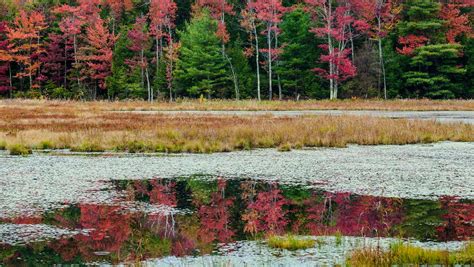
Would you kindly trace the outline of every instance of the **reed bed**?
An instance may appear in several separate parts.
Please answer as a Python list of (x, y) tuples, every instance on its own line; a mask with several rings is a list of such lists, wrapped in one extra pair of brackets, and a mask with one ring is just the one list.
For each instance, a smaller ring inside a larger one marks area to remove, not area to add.
[(241, 110), (253, 111), (264, 110), (362, 110), (389, 110), (394, 111), (398, 110), (411, 111), (474, 111), (474, 100), (427, 100), (429, 99), (415, 100), (411, 99), (405, 100), (364, 100), (360, 99), (338, 100), (322, 100), (284, 101), (267, 101), (243, 100), (239, 101), (227, 100), (209, 100), (203, 101), (188, 99), (184, 99), (173, 102), (160, 101), (151, 103), (143, 101), (95, 101), (87, 102), (71, 101), (49, 100), (35, 100), (20, 99), (16, 100), (6, 100), (0, 101), (0, 107), (21, 107), (53, 109), (96, 110), (108, 111), (115, 110), (194, 110), (226, 110), (230, 111)]
[(427, 143), (442, 141), (474, 141), (474, 125), (458, 123), (440, 123), (431, 121), (379, 118), (364, 116), (316, 116), (280, 117), (267, 115), (257, 116), (234, 116), (145, 114), (112, 112), (86, 104), (61, 102), (54, 107), (51, 102), (45, 102), (44, 105), (0, 105), (0, 148), (11, 148), (19, 145), (31, 149), (50, 149), (67, 148), (77, 151), (100, 151), (109, 150), (135, 152), (182, 152), (205, 153), (262, 148), (278, 148), (283, 151), (305, 147), (344, 147), (350, 144), (370, 145)]

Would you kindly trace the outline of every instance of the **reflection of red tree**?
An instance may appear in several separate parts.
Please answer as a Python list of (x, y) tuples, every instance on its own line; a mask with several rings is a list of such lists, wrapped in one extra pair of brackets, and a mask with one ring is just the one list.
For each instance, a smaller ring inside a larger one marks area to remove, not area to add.
[(234, 233), (229, 227), (230, 216), (229, 209), (233, 204), (234, 200), (233, 198), (225, 198), (225, 188), (226, 184), (225, 181), (220, 179), (218, 182), (218, 191), (211, 193), (211, 201), (209, 205), (202, 205), (198, 212), (201, 224), (198, 234), (201, 241), (205, 243), (210, 243), (216, 240), (220, 242), (226, 242), (230, 241)]
[(173, 240), (172, 247), (172, 255), (179, 257), (180, 256), (190, 255), (194, 250), (195, 248), (195, 243), (190, 239), (186, 237), (182, 236), (180, 238)]
[(10, 219), (6, 219), (2, 221), (5, 222), (16, 224), (39, 224), (43, 221), (41, 217), (30, 217), (24, 216), (26, 217), (18, 217)]
[(306, 227), (310, 233), (314, 235), (325, 234), (332, 234), (338, 231), (342, 234), (356, 236), (360, 235), (369, 236), (384, 236), (388, 235), (393, 226), (401, 222), (401, 199), (367, 196), (354, 196), (348, 193), (326, 193), (321, 196), (315, 195), (304, 202), (306, 207), (307, 219)]
[(282, 233), (288, 222), (285, 217), (286, 211), (283, 210), (283, 206), (289, 202), (281, 195), (281, 190), (274, 188), (266, 192), (259, 192), (255, 201), (250, 203), (247, 208), (247, 210), (242, 216), (242, 220), (246, 222), (244, 229), (244, 231), (253, 234), (262, 231), (269, 235)]
[(153, 204), (159, 204), (168, 206), (172, 207), (176, 207), (177, 203), (176, 195), (175, 190), (176, 183), (172, 182), (164, 183), (163, 181), (159, 180), (151, 180), (150, 182), (152, 186), (152, 190), (148, 192), (148, 194), (150, 198), (150, 202)]
[(454, 197), (446, 196), (440, 199), (441, 205), (443, 209), (446, 213), (442, 217), (444, 220), (442, 225), (437, 228), (438, 235), (440, 239), (445, 240), (466, 240), (472, 238), (474, 235), (474, 203), (464, 203), (460, 202), (458, 198)]
[(72, 261), (79, 253), (80, 252), (78, 246), (79, 244), (72, 238), (64, 238), (66, 239), (61, 239), (50, 243), (49, 246), (60, 255), (62, 259), (66, 262)]
[(335, 200), (338, 205), (338, 215), (336, 227), (339, 231), (345, 235), (381, 236), (384, 236), (388, 234), (393, 225), (398, 224), (401, 220), (401, 208), (400, 201), (396, 199), (368, 196), (358, 196), (351, 199), (350, 197), (340, 198), (335, 197)]
[(90, 204), (84, 204), (80, 206), (81, 211), (80, 226), (84, 229), (92, 229), (88, 235), (78, 235), (77, 238), (80, 244), (81, 254), (85, 257), (95, 251), (100, 251), (117, 252), (123, 244), (128, 238), (131, 232), (130, 223), (130, 215), (121, 213), (119, 211), (119, 207)]

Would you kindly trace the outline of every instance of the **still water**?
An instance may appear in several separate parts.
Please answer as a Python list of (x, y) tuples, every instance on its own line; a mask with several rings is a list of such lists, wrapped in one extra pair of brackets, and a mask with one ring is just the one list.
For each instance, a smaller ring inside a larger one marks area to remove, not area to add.
[[(312, 185), (282, 184), (260, 180), (193, 176), (169, 179), (129, 180), (108, 181), (109, 187), (118, 197), (113, 203), (103, 204), (79, 203), (61, 203), (62, 207), (39, 215), (4, 219), (0, 224), (0, 265), (48, 265), (60, 263), (107, 263), (112, 264), (137, 262), (160, 264), (160, 259), (189, 259), (192, 255), (202, 259), (215, 255), (232, 257), (234, 251), (240, 251), (240, 256), (250, 255), (258, 250), (267, 248), (264, 239), (271, 235), (283, 235), (289, 233), (314, 237), (323, 237), (332, 244), (328, 249), (333, 250), (343, 240), (355, 240), (359, 237), (366, 237), (372, 240), (381, 240), (385, 238), (396, 238), (435, 242), (470, 240), (474, 235), (474, 201), (450, 196), (427, 200), (361, 195), (343, 192), (329, 192), (317, 189)], [(282, 251), (273, 251), (272, 257), (283, 258), (289, 256)], [(311, 258), (312, 263), (325, 262), (320, 258)], [(350, 249), (341, 252), (343, 257)], [(320, 250), (323, 242), (317, 242)], [(327, 257), (336, 257), (329, 253)]]

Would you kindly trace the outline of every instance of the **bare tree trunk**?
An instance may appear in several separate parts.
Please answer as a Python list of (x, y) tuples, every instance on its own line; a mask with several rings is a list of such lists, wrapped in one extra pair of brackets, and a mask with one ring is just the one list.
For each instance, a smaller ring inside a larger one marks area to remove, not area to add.
[(268, 53), (268, 65), (269, 83), (269, 100), (272, 100), (272, 94), (273, 96), (272, 87), (272, 53), (271, 48), (272, 50), (271, 41), (271, 25), (269, 25), (267, 33), (267, 37)]
[[(78, 66), (77, 51), (77, 38), (75, 33), (73, 36), (73, 40), (74, 54), (75, 68), (79, 67)], [(78, 74), (77, 76), (77, 83), (79, 88), (81, 87), (80, 78)]]
[(68, 87), (67, 86), (67, 45), (65, 42), (64, 53), (65, 58), (64, 61), (64, 82), (63, 80), (64, 88)]
[(12, 98), (13, 85), (12, 80), (12, 73), (11, 64), (9, 64), (9, 86), (10, 84), (9, 93), (9, 97)]
[(259, 48), (259, 44), (258, 35), (256, 27), (255, 22), (252, 22), (253, 31), (255, 39), (256, 57), (256, 65), (257, 83), (257, 95), (258, 101), (261, 101), (261, 84), (260, 73), (260, 69), (259, 52), (260, 54)]
[[(332, 29), (331, 25), (332, 21), (331, 22), (332, 14), (332, 7), (331, 0), (328, 0), (328, 7), (326, 16), (327, 30), (328, 47), (329, 53), (330, 56), (334, 56), (334, 49), (332, 41), (331, 33)], [(336, 85), (335, 84), (335, 80), (333, 77), (335, 71), (334, 64), (331, 59), (329, 62), (329, 68), (330, 80), (329, 78), (330, 86), (330, 99), (334, 99), (338, 97), (336, 96), (335, 95), (335, 91), (334, 89)]]
[(144, 80), (144, 51), (143, 48), (140, 52), (140, 56), (141, 64), (140, 68), (141, 72), (141, 83), (142, 89), (145, 85)]
[(381, 70), (383, 78), (383, 83), (384, 99), (387, 99), (387, 95), (386, 76), (384, 62), (383, 56), (382, 39), (380, 36), (381, 28), (381, 21), (380, 17), (377, 18), (378, 22), (378, 28), (379, 32), (378, 41), (379, 59)]
[(230, 58), (228, 56), (225, 51), (225, 48), (223, 43), (223, 55), (227, 61), (231, 70), (232, 75), (233, 79), (235, 95), (236, 100), (239, 100), (239, 95), (240, 97), (239, 90), (238, 81), (236, 73)]
[[(280, 75), (277, 69), (276, 76), (277, 74), (277, 79), (279, 94), (279, 100), (282, 100), (282, 87), (281, 82)], [(275, 32), (275, 49), (278, 49), (278, 33)], [(278, 58), (277, 58), (276, 62), (276, 66), (278, 67), (280, 64), (280, 62)]]
[(149, 76), (148, 67), (146, 67), (145, 72), (146, 80), (147, 84), (147, 88), (148, 92), (151, 92), (151, 101), (153, 101), (153, 94), (152, 89), (150, 85), (150, 81)]

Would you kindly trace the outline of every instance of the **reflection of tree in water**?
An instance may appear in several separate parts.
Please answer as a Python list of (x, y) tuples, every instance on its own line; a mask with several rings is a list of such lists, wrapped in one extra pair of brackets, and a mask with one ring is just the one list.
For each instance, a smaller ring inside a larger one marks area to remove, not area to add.
[[(80, 204), (46, 214), (41, 218), (34, 217), (16, 218), (4, 222), (17, 223), (44, 223), (71, 229), (90, 229), (88, 233), (47, 243), (24, 246), (2, 246), (1, 263), (13, 263), (19, 257), (30, 262), (77, 262), (106, 260), (110, 262), (135, 261), (143, 259), (171, 255), (179, 256), (211, 253), (217, 242), (223, 243), (290, 232), (297, 234), (328, 235), (339, 233), (343, 235), (384, 237), (389, 236), (413, 237), (419, 239), (458, 240), (468, 239), (473, 236), (474, 203), (451, 197), (444, 197), (437, 201), (378, 197), (341, 193), (326, 192), (302, 186), (294, 186), (252, 180), (196, 179), (154, 179), (143, 181), (121, 181), (116, 183), (117, 190), (123, 192), (125, 202), (114, 205)], [(157, 211), (153, 212), (123, 208), (123, 203), (142, 203), (136, 207), (156, 207)], [(190, 211), (176, 214), (168, 211), (173, 209)], [(159, 207), (168, 207), (161, 213)]]

